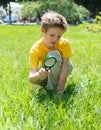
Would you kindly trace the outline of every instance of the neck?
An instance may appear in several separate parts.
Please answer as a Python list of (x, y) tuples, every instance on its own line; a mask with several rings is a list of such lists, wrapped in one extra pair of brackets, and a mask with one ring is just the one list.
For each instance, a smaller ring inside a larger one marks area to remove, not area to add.
[(42, 40), (42, 44), (47, 48), (50, 50), (55, 50), (55, 46), (47, 46), (47, 44), (43, 38)]

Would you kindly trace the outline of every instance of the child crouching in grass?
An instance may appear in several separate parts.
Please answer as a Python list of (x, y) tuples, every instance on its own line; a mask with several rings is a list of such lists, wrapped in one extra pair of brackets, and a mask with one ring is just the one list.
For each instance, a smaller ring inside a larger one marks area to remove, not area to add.
[[(73, 55), (73, 51), (70, 43), (67, 38), (62, 38), (62, 36), (65, 32), (67, 30), (68, 26), (66, 19), (61, 15), (58, 13), (53, 11), (49, 11), (49, 12), (45, 14), (42, 16), (41, 27), (41, 31), (43, 35), (43, 37), (35, 43), (32, 47), (30, 51), (30, 66), (29, 81), (34, 84), (38, 84), (42, 86), (46, 86), (47, 88), (47, 89), (55, 91), (59, 94), (61, 94), (63, 93), (65, 89), (65, 85), (67, 80), (68, 75), (72, 72), (73, 67), (71, 62), (70, 59), (72, 56)], [(50, 70), (46, 71), (44, 67), (44, 60), (46, 57), (47, 56), (51, 56), (55, 56), (57, 60), (57, 62)]]

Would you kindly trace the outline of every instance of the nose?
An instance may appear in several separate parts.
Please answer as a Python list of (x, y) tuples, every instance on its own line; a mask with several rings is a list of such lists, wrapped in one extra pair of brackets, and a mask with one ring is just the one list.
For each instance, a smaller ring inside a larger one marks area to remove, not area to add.
[(54, 37), (53, 42), (57, 42), (58, 40), (58, 38), (56, 37)]

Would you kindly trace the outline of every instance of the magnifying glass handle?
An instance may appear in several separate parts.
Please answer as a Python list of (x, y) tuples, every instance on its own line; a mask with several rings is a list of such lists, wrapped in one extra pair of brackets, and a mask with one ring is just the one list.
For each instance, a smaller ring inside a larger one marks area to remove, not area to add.
[(45, 69), (47, 72), (50, 68), (49, 67), (45, 67)]

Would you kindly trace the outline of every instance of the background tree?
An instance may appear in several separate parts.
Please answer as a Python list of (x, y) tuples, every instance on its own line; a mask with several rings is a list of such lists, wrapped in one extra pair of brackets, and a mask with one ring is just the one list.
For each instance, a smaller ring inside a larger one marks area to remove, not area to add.
[(36, 19), (34, 18), (37, 17), (37, 8), (39, 8), (39, 4), (34, 2), (27, 2), (25, 3), (24, 4), (24, 5), (22, 9), (22, 18), (23, 20), (27, 20), (31, 22)]
[(72, 1), (70, 0), (66, 1), (68, 0), (55, 0), (53, 1), (49, 0), (47, 1), (42, 3), (39, 9), (40, 15), (40, 16), (47, 11), (52, 10), (56, 11), (60, 13), (64, 16), (66, 17), (64, 18), (66, 18), (68, 22), (73, 23), (77, 20), (83, 19), (84, 17), (88, 17), (89, 15), (89, 11), (83, 7), (81, 6), (79, 6), (73, 2), (73, 0)]
[(79, 20), (89, 16), (89, 11), (84, 8), (83, 6), (79, 6), (73, 2), (75, 0), (67, 0), (69, 1), (65, 0), (41, 0), (43, 1), (38, 0), (40, 1), (36, 3), (35, 1), (33, 5), (33, 2), (27, 2), (25, 3), (23, 8), (22, 10), (22, 14), (23, 18), (25, 18), (32, 19), (30, 18), (34, 16), (33, 15), (37, 16), (39, 20), (41, 20), (41, 16), (47, 11), (51, 10), (56, 11), (62, 14), (63, 15), (64, 15), (68, 22), (73, 23), (77, 20)]
[[(7, 13), (7, 8), (6, 10), (7, 5), (11, 0), (1, 0), (0, 2), (0, 6), (3, 6)], [(14, 0), (12, 0), (12, 2), (16, 1)]]
[[(4, 6), (2, 7), (6, 8), (8, 3), (11, 2), (24, 2), (31, 1), (35, 1), (33, 0), (1, 0), (0, 2), (0, 6)], [(38, 0), (36, 0), (36, 1), (37, 1)]]
[(101, 1), (99, 0), (75, 0), (73, 1), (79, 5), (82, 5), (86, 8), (91, 12), (91, 16), (94, 17), (98, 14), (99, 11), (100, 13), (101, 9)]

